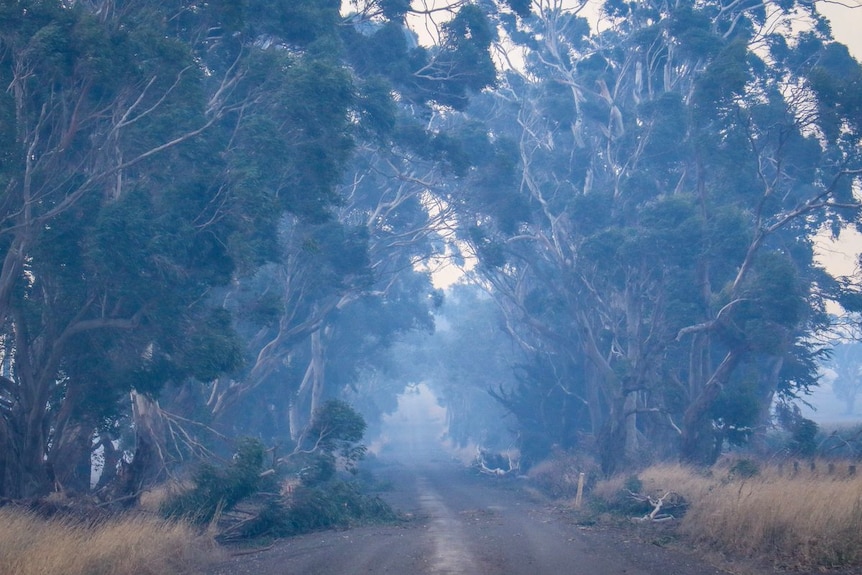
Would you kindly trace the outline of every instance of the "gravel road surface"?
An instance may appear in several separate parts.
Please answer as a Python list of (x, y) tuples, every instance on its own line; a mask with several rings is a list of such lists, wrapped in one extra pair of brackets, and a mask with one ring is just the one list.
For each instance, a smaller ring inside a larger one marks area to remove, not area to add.
[(434, 461), (388, 464), (375, 471), (378, 478), (391, 482), (393, 488), (381, 495), (408, 519), (396, 525), (372, 526), (300, 536), (279, 542), (268, 550), (233, 557), (213, 570), (210, 575), (344, 575), (367, 574), (428, 575), (716, 575), (725, 573), (681, 552), (626, 538), (620, 534), (575, 525), (570, 516), (529, 494), (520, 480), (482, 476), (442, 458)]

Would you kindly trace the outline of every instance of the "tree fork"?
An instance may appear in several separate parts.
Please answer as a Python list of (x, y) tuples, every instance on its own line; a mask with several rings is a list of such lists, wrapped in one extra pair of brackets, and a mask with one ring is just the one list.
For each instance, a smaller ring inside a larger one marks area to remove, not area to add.
[(688, 463), (704, 463), (711, 464), (714, 460), (715, 453), (706, 453), (706, 447), (712, 447), (715, 439), (709, 428), (711, 424), (708, 414), (710, 408), (718, 397), (730, 376), (739, 363), (743, 356), (744, 350), (737, 348), (732, 348), (726, 355), (698, 396), (694, 398), (684, 413), (682, 428), (681, 461)]

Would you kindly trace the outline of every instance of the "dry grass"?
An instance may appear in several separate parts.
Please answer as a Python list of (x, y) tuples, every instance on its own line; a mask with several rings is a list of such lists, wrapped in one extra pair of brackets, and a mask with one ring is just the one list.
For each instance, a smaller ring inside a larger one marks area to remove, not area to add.
[(0, 575), (168, 575), (193, 573), (217, 559), (221, 554), (210, 538), (201, 537), (191, 528), (183, 523), (169, 522), (146, 516), (129, 516), (89, 525), (67, 519), (46, 520), (18, 510), (3, 508), (0, 513)]
[(552, 457), (536, 464), (529, 469), (528, 476), (534, 485), (553, 498), (560, 499), (573, 498), (576, 494), (580, 474), (585, 474), (588, 483), (592, 483), (599, 474), (599, 468), (593, 459), (583, 455), (558, 453)]
[(838, 465), (832, 474), (827, 473), (825, 462), (817, 466), (819, 471), (812, 472), (807, 467), (794, 474), (785, 468), (781, 474), (777, 467), (765, 467), (754, 477), (744, 477), (733, 472), (732, 462), (723, 462), (708, 472), (701, 472), (677, 465), (654, 466), (639, 474), (644, 494), (661, 496), (669, 490), (679, 494), (690, 504), (680, 526), (681, 532), (695, 541), (719, 551), (741, 556), (766, 559), (785, 567), (862, 566), (862, 477), (848, 475), (847, 464)]

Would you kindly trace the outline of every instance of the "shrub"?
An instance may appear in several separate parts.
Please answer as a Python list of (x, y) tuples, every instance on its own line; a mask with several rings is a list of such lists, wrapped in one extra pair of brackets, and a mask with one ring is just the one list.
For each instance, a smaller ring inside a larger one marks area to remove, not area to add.
[(588, 457), (567, 453), (557, 453), (552, 457), (533, 466), (528, 473), (528, 476), (537, 487), (551, 497), (556, 498), (572, 497), (576, 494), (580, 474), (584, 472), (587, 485), (593, 485), (599, 475), (599, 469), (595, 461)]
[(740, 478), (744, 479), (754, 477), (760, 474), (760, 467), (756, 462), (750, 459), (740, 459), (731, 465), (729, 473), (731, 478)]
[(814, 455), (818, 447), (816, 438), (819, 430), (817, 423), (809, 419), (802, 418), (791, 428), (791, 440), (789, 446), (793, 452), (801, 456), (810, 456)]

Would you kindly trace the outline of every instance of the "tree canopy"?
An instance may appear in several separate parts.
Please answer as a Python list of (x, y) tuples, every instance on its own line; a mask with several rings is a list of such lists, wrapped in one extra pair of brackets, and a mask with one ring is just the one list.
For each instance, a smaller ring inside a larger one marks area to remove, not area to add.
[[(600, 26), (586, 16), (598, 5), (557, 0), (457, 1), (422, 10), (405, 0), (197, 2), (19, 1), (0, 8), (0, 186), (0, 497), (28, 497), (59, 489), (127, 499), (193, 457), (213, 455), (225, 439), (246, 435), (301, 446), (345, 396), (381, 396), (374, 417), (393, 406), (393, 350), (413, 355), (450, 410), (450, 433), (457, 442), (482, 441), (483, 425), (470, 406), (492, 397), (510, 414), (509, 430), (536, 459), (554, 447), (595, 451), (608, 472), (653, 456), (708, 463), (729, 443), (745, 443), (763, 431), (774, 402), (791, 402), (817, 383), (817, 363), (824, 351), (815, 338), (829, 328), (827, 299), (859, 311), (859, 288), (852, 278), (833, 278), (815, 260), (816, 235), (859, 224), (858, 188), (862, 171), (862, 70), (811, 3), (603, 2)], [(433, 262), (446, 257), (477, 262), (469, 279), (489, 296), (450, 292), (450, 305), (433, 285)], [(445, 325), (424, 355), (414, 342), (434, 332), (435, 317)], [(97, 486), (91, 476), (96, 451), (106, 462)]]

